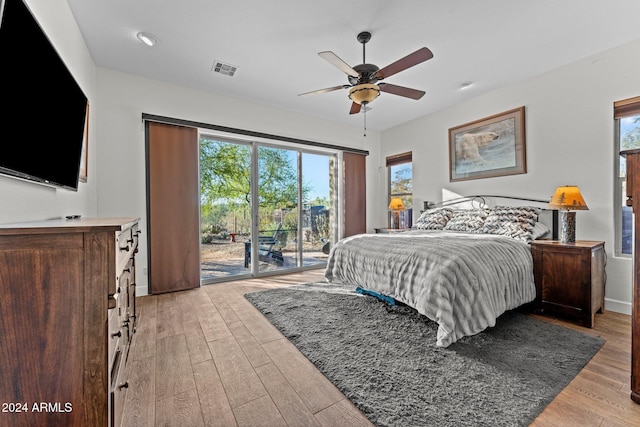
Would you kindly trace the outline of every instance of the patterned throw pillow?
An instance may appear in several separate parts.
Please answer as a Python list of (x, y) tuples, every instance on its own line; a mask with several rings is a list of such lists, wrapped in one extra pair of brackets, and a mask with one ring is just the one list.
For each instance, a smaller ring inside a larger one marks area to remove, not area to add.
[(413, 226), (414, 229), (433, 230), (443, 230), (446, 225), (452, 216), (453, 212), (451, 208), (438, 208), (424, 211)]
[(525, 206), (519, 207), (496, 206), (489, 215), (484, 224), (482, 232), (488, 234), (506, 235), (518, 240), (524, 241), (528, 243), (532, 240), (534, 226), (538, 220), (540, 209), (538, 208)]
[(444, 228), (446, 230), (473, 233), (481, 233), (483, 229), (484, 223), (491, 211), (490, 209), (478, 208), (480, 209), (473, 209), (457, 210), (453, 212), (453, 215)]

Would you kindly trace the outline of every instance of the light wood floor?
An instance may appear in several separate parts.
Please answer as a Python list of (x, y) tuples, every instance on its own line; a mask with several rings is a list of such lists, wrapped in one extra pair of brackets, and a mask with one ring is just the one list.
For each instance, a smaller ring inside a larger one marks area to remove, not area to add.
[[(155, 296), (144, 296), (137, 299), (140, 314), (138, 327), (129, 358), (129, 382), (124, 409), (123, 426), (175, 426), (186, 427), (209, 426), (368, 426), (372, 425), (340, 392), (243, 297), (246, 292), (322, 280), (323, 270), (309, 272), (209, 285), (193, 290)], [(555, 319), (544, 319), (606, 338), (606, 344), (584, 369), (556, 398), (534, 422), (532, 426), (640, 426), (640, 406), (630, 400), (630, 316), (607, 312), (596, 315), (595, 328), (588, 329)]]

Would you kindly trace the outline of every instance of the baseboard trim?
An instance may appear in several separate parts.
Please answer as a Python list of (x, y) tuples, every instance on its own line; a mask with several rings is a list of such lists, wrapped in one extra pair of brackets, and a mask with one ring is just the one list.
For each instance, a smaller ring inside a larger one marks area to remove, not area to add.
[(148, 290), (148, 286), (146, 286), (136, 285), (136, 295), (137, 297), (149, 295)]
[(631, 315), (632, 311), (632, 306), (630, 302), (621, 301), (612, 299), (605, 298), (605, 310), (616, 312), (624, 314)]

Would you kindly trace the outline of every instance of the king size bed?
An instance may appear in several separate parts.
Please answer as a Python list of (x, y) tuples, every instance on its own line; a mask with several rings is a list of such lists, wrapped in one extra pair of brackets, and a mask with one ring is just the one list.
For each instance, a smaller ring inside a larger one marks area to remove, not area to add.
[(386, 234), (361, 234), (341, 239), (331, 250), (325, 275), (328, 282), (351, 286), (364, 293), (369, 293), (409, 305), (438, 324), (437, 346), (446, 347), (462, 337), (476, 334), (489, 327), (494, 326), (497, 318), (504, 312), (533, 301), (536, 297), (530, 241), (554, 232), (541, 218), (542, 209), (529, 206), (496, 206), (492, 208), (457, 209), (449, 207), (440, 207), (424, 211), (411, 231)]

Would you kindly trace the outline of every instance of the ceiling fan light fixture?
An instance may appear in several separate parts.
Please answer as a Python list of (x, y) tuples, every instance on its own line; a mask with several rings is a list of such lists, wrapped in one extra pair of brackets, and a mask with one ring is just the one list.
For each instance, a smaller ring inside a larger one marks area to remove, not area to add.
[(361, 84), (352, 87), (349, 91), (349, 98), (354, 102), (361, 105), (365, 105), (371, 102), (380, 95), (380, 89), (378, 85), (369, 83)]

